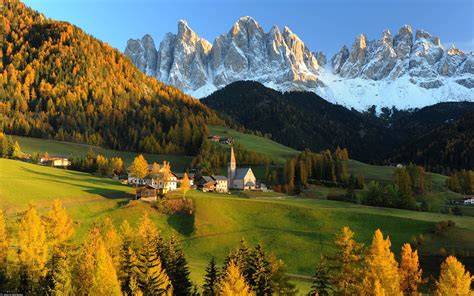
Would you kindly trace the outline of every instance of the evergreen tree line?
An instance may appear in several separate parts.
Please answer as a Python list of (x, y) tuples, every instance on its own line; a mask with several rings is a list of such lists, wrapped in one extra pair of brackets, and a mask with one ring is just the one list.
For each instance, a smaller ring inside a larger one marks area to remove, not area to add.
[(130, 60), (117, 50), (88, 35), (80, 29), (68, 23), (51, 20), (29, 8), (19, 1), (6, 1), (3, 6), (3, 12), (0, 16), (0, 33), (3, 41), (0, 45), (0, 112), (3, 118), (0, 129), (10, 134), (90, 144), (119, 150), (142, 151), (151, 153), (196, 155), (207, 132), (206, 124), (224, 124), (223, 120), (213, 111), (196, 100), (176, 89), (147, 76), (134, 67)]
[(345, 187), (350, 185), (358, 189), (363, 188), (364, 181), (362, 176), (358, 178), (350, 175), (347, 165), (347, 161), (349, 157), (347, 149), (341, 149), (338, 147), (332, 154), (330, 150), (325, 150), (318, 154), (312, 152), (307, 149), (294, 158), (287, 160), (284, 166), (283, 171), (276, 169), (271, 170), (267, 167), (266, 174), (267, 184), (271, 186), (274, 190), (289, 193), (298, 193), (310, 183), (320, 183), (330, 186), (341, 186)]
[[(227, 167), (230, 155), (230, 147), (226, 145), (224, 146), (206, 139), (204, 139), (200, 150), (197, 156), (192, 160), (191, 167), (198, 169), (203, 174), (211, 175), (214, 174), (219, 174), (220, 168)], [(253, 151), (248, 150), (238, 143), (234, 143), (234, 152), (238, 165), (268, 165), (274, 163), (273, 159), (267, 155)]]
[(0, 132), (0, 146), (1, 150), (0, 153), (0, 157), (10, 159), (17, 159), (22, 158), (25, 156), (21, 149), (21, 147), (18, 141), (13, 141), (12, 137), (10, 136), (5, 135), (4, 133)]
[(96, 154), (90, 147), (84, 157), (75, 157), (71, 159), (71, 164), (68, 168), (72, 170), (87, 172), (91, 173), (95, 173), (102, 176), (106, 176), (110, 177), (119, 176), (125, 173), (124, 162), (120, 157), (116, 157), (108, 158), (101, 154)]
[[(391, 249), (391, 242), (389, 236), (385, 238), (380, 230), (376, 230), (370, 246), (366, 247), (354, 239), (354, 234), (348, 227), (344, 227), (336, 236), (334, 243), (335, 254), (322, 256), (316, 267), (316, 271), (310, 295), (378, 295), (420, 295), (420, 286), (428, 282), (423, 276), (419, 263), (418, 252), (412, 249), (411, 244), (405, 243), (402, 247), (398, 263)], [(440, 295), (470, 295), (472, 277), (462, 264), (453, 256), (448, 256), (441, 266), (441, 270), (438, 280), (430, 286), (430, 294)]]
[(448, 178), (446, 182), (446, 186), (451, 190), (458, 193), (465, 194), (474, 194), (474, 171), (470, 170), (461, 170), (456, 172)]

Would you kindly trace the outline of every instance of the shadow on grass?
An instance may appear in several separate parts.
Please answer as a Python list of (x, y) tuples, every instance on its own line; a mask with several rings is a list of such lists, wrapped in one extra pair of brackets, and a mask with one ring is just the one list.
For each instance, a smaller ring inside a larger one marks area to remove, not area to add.
[[(119, 183), (115, 180), (104, 178), (97, 179), (91, 178), (85, 178), (87, 174), (78, 172), (74, 172), (68, 171), (72, 176), (69, 178), (62, 178), (62, 176), (50, 173), (41, 172), (34, 170), (26, 168), (22, 168), (22, 170), (30, 174), (41, 176), (34, 179), (41, 180), (78, 187), (84, 192), (93, 195), (99, 195), (106, 198), (110, 199), (123, 198), (132, 198), (133, 194), (127, 192), (127, 187)], [(108, 186), (112, 185), (119, 186), (123, 186), (123, 190), (107, 188), (94, 185), (101, 185)], [(81, 183), (92, 184), (88, 185), (77, 184), (76, 181)], [(71, 177), (73, 176), (83, 176), (81, 177)]]
[(168, 224), (179, 233), (184, 236), (185, 236), (189, 237), (194, 231), (194, 226), (195, 216), (193, 215), (189, 215), (180, 213), (169, 216), (167, 219)]

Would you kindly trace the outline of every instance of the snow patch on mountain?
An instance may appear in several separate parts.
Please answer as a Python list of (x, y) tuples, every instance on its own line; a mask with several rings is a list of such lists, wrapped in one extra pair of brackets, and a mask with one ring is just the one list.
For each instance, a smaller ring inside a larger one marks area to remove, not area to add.
[(291, 91), (296, 90), (313, 91), (329, 101), (361, 110), (373, 105), (390, 107), (394, 106), (401, 109), (425, 106), (446, 101), (474, 101), (474, 56), (472, 52), (467, 54), (454, 47), (445, 50), (439, 38), (419, 29), (414, 35), (411, 26), (405, 25), (393, 37), (389, 30), (383, 31), (379, 40), (369, 40), (365, 34), (358, 35), (350, 48), (344, 46), (328, 62), (323, 52), (311, 52), (300, 38), (286, 26), (281, 31), (276, 25), (267, 32), (252, 18), (248, 16), (239, 19), (228, 32), (217, 37), (212, 44), (198, 36), (185, 21), (179, 21), (177, 34), (168, 33), (161, 42), (158, 51), (151, 36), (146, 35), (141, 39), (129, 39), (125, 53), (141, 71), (164, 82), (172, 85), (197, 98), (205, 97), (216, 90), (238, 80), (253, 80), (280, 91)]

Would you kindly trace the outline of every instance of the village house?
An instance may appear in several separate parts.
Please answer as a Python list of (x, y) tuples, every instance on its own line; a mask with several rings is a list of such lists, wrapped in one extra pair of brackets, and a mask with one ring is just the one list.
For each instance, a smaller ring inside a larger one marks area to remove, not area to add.
[(215, 180), (216, 184), (215, 185), (215, 191), (218, 192), (223, 193), (227, 193), (228, 191), (228, 181), (227, 177), (219, 175), (212, 175), (211, 177)]
[(464, 205), (473, 205), (474, 203), (474, 195), (465, 195), (464, 198)]
[(71, 165), (71, 161), (69, 161), (68, 156), (62, 155), (50, 155), (46, 154), (39, 159), (39, 164), (47, 166), (57, 167), (61, 167), (65, 168)]
[(149, 202), (153, 202), (157, 200), (158, 194), (158, 190), (155, 186), (147, 185), (146, 186), (140, 187), (136, 189), (136, 199), (139, 199), (143, 201)]
[(199, 189), (204, 192), (211, 192), (215, 191), (216, 181), (210, 176), (203, 176), (198, 180), (197, 184)]
[(169, 174), (168, 178), (165, 179), (164, 175), (161, 171), (160, 173), (149, 173), (144, 179), (146, 185), (155, 187), (158, 191), (158, 193), (163, 194), (165, 194), (169, 192), (169, 191), (173, 191), (177, 190), (177, 178), (175, 174), (171, 173)]

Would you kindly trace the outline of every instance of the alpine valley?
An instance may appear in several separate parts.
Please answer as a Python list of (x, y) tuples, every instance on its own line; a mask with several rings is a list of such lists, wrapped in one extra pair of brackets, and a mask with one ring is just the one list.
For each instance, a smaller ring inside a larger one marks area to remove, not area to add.
[(453, 46), (446, 50), (438, 38), (421, 29), (414, 31), (411, 26), (405, 25), (393, 36), (389, 30), (384, 30), (379, 39), (369, 40), (364, 33), (356, 37), (351, 47), (344, 46), (328, 61), (324, 53), (311, 51), (300, 38), (287, 27), (282, 30), (275, 25), (267, 33), (256, 20), (248, 16), (239, 19), (228, 32), (217, 37), (212, 44), (195, 33), (184, 20), (178, 22), (178, 34), (168, 33), (160, 43), (158, 49), (150, 35), (146, 35), (141, 39), (129, 39), (124, 52), (139, 69), (165, 83), (172, 85), (197, 98), (201, 98), (233, 82), (241, 80), (252, 80), (260, 82), (266, 86), (281, 91), (303, 90), (314, 92), (330, 102), (361, 110), (374, 105), (380, 108), (394, 106), (399, 109), (424, 107), (441, 102), (474, 100), (474, 54), (461, 51)]

